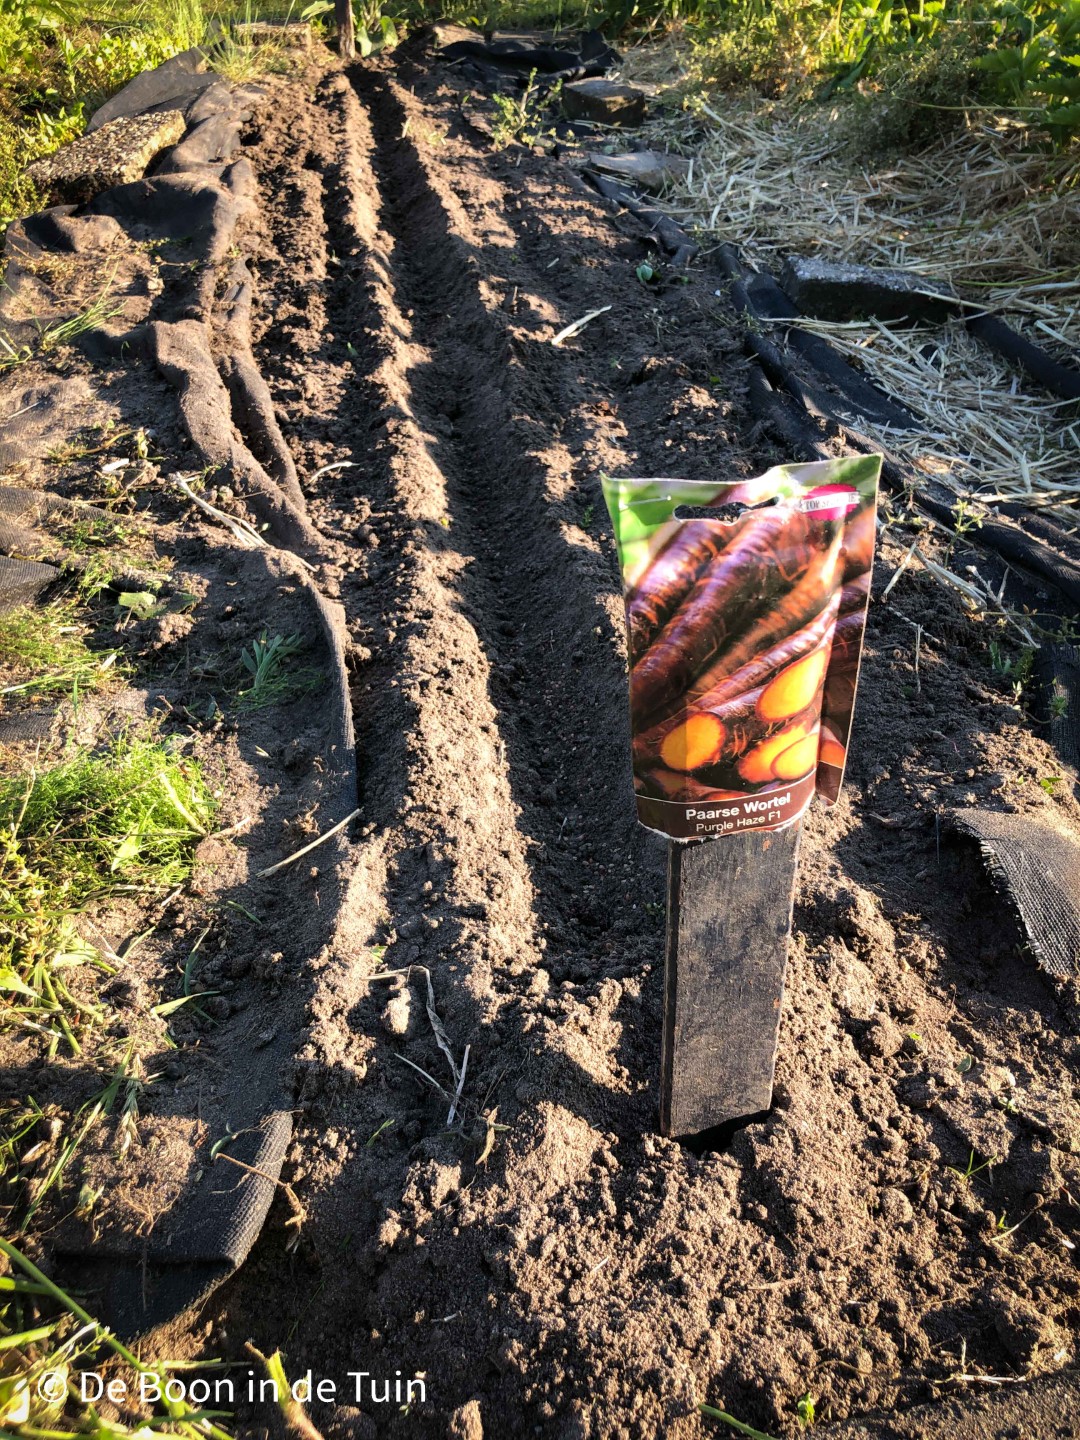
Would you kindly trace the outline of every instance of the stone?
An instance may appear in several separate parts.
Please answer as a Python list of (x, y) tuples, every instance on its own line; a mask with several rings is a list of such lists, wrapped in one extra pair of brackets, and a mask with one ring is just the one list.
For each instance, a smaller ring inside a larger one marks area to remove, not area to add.
[(998, 1340), (1013, 1362), (1022, 1369), (1030, 1368), (1036, 1360), (1039, 1351), (1052, 1349), (1061, 1343), (1062, 1338), (1050, 1316), (1025, 1299), (1010, 1292), (1004, 1282), (999, 1281), (992, 1284), (989, 1294), (989, 1307)]
[(900, 1029), (890, 1017), (884, 1014), (879, 1014), (873, 1019), (868, 1027), (864, 1041), (865, 1050), (869, 1055), (882, 1059), (889, 1059), (900, 1051), (904, 1042), (904, 1036)]
[(612, 126), (635, 126), (643, 123), (645, 112), (645, 93), (634, 87), (600, 78), (591, 78), (569, 83), (562, 89), (562, 105), (566, 117), (572, 120), (586, 120)]
[(27, 178), (55, 204), (79, 204), (87, 202), (105, 190), (140, 179), (152, 161), (164, 150), (179, 141), (185, 130), (184, 116), (178, 111), (173, 110), (155, 114), (118, 118), (31, 164), (26, 171)]
[(384, 1029), (391, 1035), (401, 1037), (406, 1035), (409, 1030), (411, 1007), (409, 990), (403, 988), (390, 998), (384, 1008), (381, 1019)]
[(480, 44), (484, 44), (484, 35), (479, 31), (448, 21), (436, 21), (431, 28), (431, 38), (436, 48), (440, 50), (461, 42), (468, 42)]
[(881, 1190), (878, 1202), (878, 1211), (881, 1221), (890, 1228), (910, 1224), (914, 1214), (911, 1203), (903, 1191), (895, 1187), (888, 1187)]
[(484, 1432), (480, 1407), (477, 1400), (471, 1399), (452, 1413), (447, 1429), (447, 1440), (483, 1440)]
[(781, 277), (782, 288), (805, 315), (833, 321), (845, 321), (873, 316), (882, 320), (897, 319), (944, 321), (960, 312), (957, 298), (948, 284), (909, 272), (829, 261), (814, 257), (788, 256)]
[(587, 154), (586, 161), (589, 166), (603, 174), (626, 180), (654, 193), (662, 190), (676, 178), (685, 177), (689, 168), (689, 161), (681, 157), (650, 150), (610, 156), (598, 153)]
[(294, 21), (278, 22), (261, 20), (242, 23), (234, 26), (233, 33), (239, 43), (255, 46), (268, 45), (277, 45), (290, 49), (311, 50), (313, 41), (311, 26), (307, 21)]

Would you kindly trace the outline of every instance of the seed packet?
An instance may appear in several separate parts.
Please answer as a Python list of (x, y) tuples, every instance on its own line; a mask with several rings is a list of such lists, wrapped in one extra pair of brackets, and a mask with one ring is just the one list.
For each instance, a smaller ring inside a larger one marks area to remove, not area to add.
[(881, 456), (857, 457), (775, 468), (753, 480), (724, 482), (604, 477), (604, 495), (612, 519), (624, 587), (629, 659), (633, 775), (639, 821), (672, 839), (684, 840), (783, 828), (799, 820), (816, 791), (827, 805), (836, 802), (843, 778), (869, 597)]

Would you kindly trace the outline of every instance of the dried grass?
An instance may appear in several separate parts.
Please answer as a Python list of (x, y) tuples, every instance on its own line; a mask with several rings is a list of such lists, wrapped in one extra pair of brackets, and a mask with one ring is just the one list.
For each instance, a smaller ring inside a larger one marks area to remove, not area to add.
[[(873, 165), (853, 160), (851, 111), (845, 107), (765, 101), (761, 96), (688, 95), (684, 112), (660, 114), (646, 127), (649, 144), (684, 155), (692, 162), (686, 177), (675, 175), (664, 207), (704, 243), (734, 242), (751, 263), (776, 270), (787, 253), (883, 266), (953, 283), (1069, 364), (1080, 359), (1080, 151), (1058, 154), (1037, 147), (1029, 132), (1004, 116), (974, 111), (932, 147)], [(1045, 505), (1068, 503), (1080, 495), (1080, 444), (1076, 406), (1051, 399), (956, 326), (917, 331), (908, 324), (869, 323), (851, 326), (813, 326), (923, 419), (926, 432), (879, 435), (918, 466), (962, 490)], [(624, 70), (631, 81), (639, 64), (652, 76), (657, 61), (631, 51)], [(676, 57), (664, 55), (670, 73)]]
[(819, 334), (893, 396), (901, 397), (924, 424), (918, 431), (889, 431), (859, 419), (858, 428), (889, 448), (902, 451), (917, 468), (963, 492), (976, 492), (983, 501), (1020, 500), (1033, 506), (1058, 504), (1080, 494), (1080, 420), (1075, 403), (1050, 398), (1035, 385), (1022, 385), (1009, 364), (971, 337), (959, 322), (939, 327), (911, 326), (872, 320), (842, 324), (805, 320), (802, 327)]

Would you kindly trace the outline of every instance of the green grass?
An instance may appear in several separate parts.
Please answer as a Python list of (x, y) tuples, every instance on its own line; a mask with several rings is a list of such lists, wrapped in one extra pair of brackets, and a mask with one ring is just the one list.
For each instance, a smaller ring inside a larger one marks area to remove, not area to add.
[(71, 344), (83, 334), (114, 318), (123, 308), (121, 303), (109, 302), (105, 291), (80, 313), (66, 319), (45, 325), (35, 324), (36, 333), (32, 343), (18, 343), (6, 332), (0, 332), (0, 374), (26, 363), (39, 354), (47, 354)]
[(826, 100), (846, 94), (865, 101), (869, 126), (880, 129), (876, 144), (915, 145), (926, 142), (970, 105), (983, 104), (1010, 111), (1016, 119), (1042, 128), (1057, 145), (1080, 133), (1080, 0), (913, 0), (901, 5), (891, 0), (639, 0), (611, 0), (606, 9), (608, 33), (639, 34), (685, 25), (698, 54), (696, 88), (700, 91), (750, 81), (771, 94), (804, 90)]
[[(809, 80), (830, 95), (847, 92), (877, 100), (890, 95), (910, 103), (891, 112), (888, 124), (914, 141), (952, 110), (977, 99), (1011, 108), (1020, 118), (1042, 125), (1058, 143), (1080, 131), (1080, 0), (840, 0), (500, 0), (451, 0), (437, 12), (477, 27), (572, 30), (596, 24), (623, 41), (680, 27), (705, 51), (715, 84), (749, 79), (772, 89), (789, 89)], [(93, 110), (134, 75), (193, 45), (208, 42), (225, 21), (214, 63), (236, 79), (290, 65), (286, 49), (248, 45), (229, 36), (227, 22), (316, 14), (326, 7), (281, 0), (61, 0), (0, 0), (0, 232), (12, 218), (38, 208), (42, 199), (21, 174), (28, 163), (80, 134)], [(355, 0), (360, 35), (383, 39), (437, 13), (426, 0)]]
[(57, 894), (78, 905), (114, 891), (179, 885), (190, 873), (192, 845), (209, 831), (215, 805), (197, 767), (164, 741), (124, 735), (102, 753), (83, 754), (32, 776), (0, 782), (0, 832), (13, 836), (29, 862)]
[[(19, 1232), (25, 1232), (34, 1215), (51, 1192), (59, 1187), (86, 1139), (106, 1117), (118, 1112), (117, 1153), (124, 1156), (136, 1139), (139, 1099), (145, 1087), (144, 1074), (132, 1040), (128, 1042), (121, 1052), (103, 1088), (75, 1111), (66, 1132), (58, 1114), (46, 1114), (32, 1097), (0, 1112), (0, 1183), (4, 1188), (9, 1216), (21, 1207), (20, 1195), (25, 1197), (26, 1207), (19, 1221)], [(77, 1207), (83, 1218), (88, 1218), (101, 1194), (84, 1185)], [(47, 1157), (51, 1164), (40, 1164)]]
[(91, 985), (78, 985), (77, 976), (113, 973), (101, 954), (78, 935), (73, 917), (88, 904), (115, 895), (177, 886), (190, 875), (194, 846), (209, 830), (215, 806), (196, 764), (161, 740), (123, 735), (99, 753), (84, 753), (41, 772), (0, 782), (0, 1025), (37, 1033), (47, 1040), (51, 1055), (61, 1047), (80, 1054), (83, 1036), (103, 1019)]
[[(177, 1367), (167, 1362), (147, 1363), (127, 1347), (8, 1240), (0, 1239), (0, 1252), (8, 1261), (11, 1273), (0, 1278), (0, 1433), (30, 1440), (60, 1440), (73, 1433), (95, 1440), (118, 1440), (160, 1432), (181, 1436), (185, 1440), (232, 1440), (217, 1423), (222, 1412), (197, 1408), (185, 1400), (162, 1399), (151, 1404), (150, 1413), (131, 1428), (116, 1420), (104, 1420), (91, 1405), (79, 1400), (74, 1381), (78, 1368), (99, 1371), (109, 1361), (119, 1361), (134, 1394), (164, 1395), (166, 1380)], [(60, 1376), (55, 1400), (47, 1376)]]
[(99, 689), (117, 672), (117, 650), (91, 650), (85, 641), (91, 629), (82, 617), (82, 609), (77, 600), (66, 598), (41, 606), (22, 606), (0, 613), (0, 697), (19, 694), (40, 696), (71, 695), (77, 698), (80, 694)]

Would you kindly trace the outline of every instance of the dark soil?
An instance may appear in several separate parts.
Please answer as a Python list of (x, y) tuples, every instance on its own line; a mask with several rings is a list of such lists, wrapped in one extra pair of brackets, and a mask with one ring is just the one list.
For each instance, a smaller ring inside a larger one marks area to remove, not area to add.
[[(847, 786), (837, 807), (807, 818), (773, 1111), (707, 1153), (656, 1134), (663, 938), (664, 847), (636, 823), (630, 786), (621, 597), (599, 473), (750, 476), (784, 457), (749, 423), (739, 337), (706, 259), (685, 284), (640, 285), (633, 271), (650, 250), (631, 222), (582, 195), (554, 160), (515, 148), (499, 153), (458, 120), (458, 94), (409, 58), (280, 87), (247, 137), (262, 209), (240, 234), (257, 276), (255, 349), (331, 561), (317, 571), (322, 590), (343, 603), (352, 640), (362, 819), (343, 856), (345, 887), (327, 950), (315, 951), (300, 919), (311, 889), (296, 876), (281, 887), (274, 945), (299, 978), (259, 995), (301, 1039), (291, 1068), (297, 1124), (285, 1174), (308, 1214), (296, 1249), (283, 1196), (247, 1266), (168, 1342), (172, 1354), (283, 1348), (288, 1372), (335, 1379), (340, 1404), (310, 1407), (327, 1435), (682, 1437), (728, 1432), (696, 1411), (702, 1400), (774, 1435), (795, 1435), (799, 1398), (814, 1395), (819, 1422), (911, 1412), (871, 1434), (953, 1434), (977, 1374), (1014, 1382), (1076, 1363), (1080, 1146), (1076, 995), (1041, 976), (971, 844), (953, 837), (947, 818), (965, 806), (1012, 807), (1077, 831), (1080, 813), (1056, 760), (989, 661), (988, 641), (1012, 642), (914, 566), (873, 606)], [(1069, 1376), (1027, 1396), (1021, 1435), (1080, 1435)], [(353, 1373), (424, 1378), (427, 1398), (406, 1408), (350, 1394)], [(454, 1057), (470, 1050), (459, 1114), (448, 1130), (450, 1071), (425, 1009), (427, 977)], [(890, 511), (875, 575), (879, 595), (911, 539)], [(301, 697), (278, 722), (277, 745), (319, 724), (319, 699)], [(548, 343), (560, 327), (603, 305), (612, 307), (561, 349)], [(239, 1034), (219, 1062), (241, 1077), (251, 1046)], [(255, 1433), (271, 1423), (265, 1409), (239, 1416)]]

